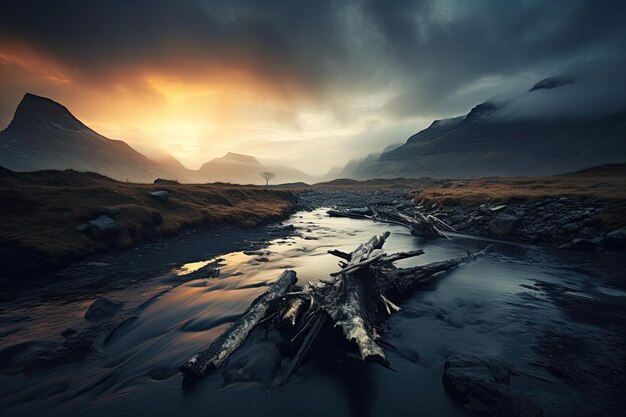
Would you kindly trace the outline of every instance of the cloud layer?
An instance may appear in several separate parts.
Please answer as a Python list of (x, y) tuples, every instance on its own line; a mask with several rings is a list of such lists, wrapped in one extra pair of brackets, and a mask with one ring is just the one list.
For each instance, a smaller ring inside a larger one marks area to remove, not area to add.
[[(59, 1), (5, 0), (0, 7), (0, 77), (6, 85), (0, 91), (0, 125), (5, 126), (24, 90), (52, 96), (110, 134), (115, 133), (140, 146), (163, 142), (168, 152), (178, 146), (190, 148), (177, 156), (219, 149), (250, 147), (250, 153), (267, 148), (276, 153), (274, 143), (300, 143), (325, 138), (353, 144), (363, 135), (363, 155), (404, 139), (391, 134), (395, 126), (399, 136), (428, 124), (429, 120), (463, 113), (476, 104), (492, 97), (513, 95), (530, 88), (538, 80), (550, 76), (571, 74), (579, 78), (603, 79), (592, 75), (608, 68), (614, 84), (625, 71), (626, 5), (623, 1), (519, 1), (481, 0), (383, 1), (363, 0), (298, 2), (289, 0), (187, 1), (144, 0), (126, 1)], [(162, 122), (166, 113), (175, 132), (178, 119), (186, 133), (169, 137), (166, 129), (146, 127), (153, 114)], [(611, 91), (610, 82), (579, 82), (584, 94), (596, 97)], [(323, 169), (359, 155), (348, 154), (324, 160)], [(281, 148), (285, 158), (298, 158), (298, 146)], [(622, 102), (624, 94), (614, 94), (607, 111)], [(562, 100), (549, 105), (558, 113)], [(198, 156), (186, 162), (197, 165), (202, 159)], [(368, 140), (380, 131), (380, 142)], [(145, 126), (134, 126), (132, 120), (140, 120)]]

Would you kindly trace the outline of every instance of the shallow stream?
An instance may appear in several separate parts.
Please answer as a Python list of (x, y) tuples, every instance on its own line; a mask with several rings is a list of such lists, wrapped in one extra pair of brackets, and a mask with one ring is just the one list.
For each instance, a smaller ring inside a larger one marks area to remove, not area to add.
[[(259, 253), (231, 252), (220, 256), (220, 274), (218, 278), (192, 280), (162, 294), (142, 311), (138, 318), (122, 326), (82, 362), (61, 365), (42, 372), (14, 374), (0, 370), (0, 407), (5, 415), (103, 415), (320, 416), (467, 416), (467, 412), (447, 395), (441, 382), (444, 359), (452, 354), (466, 353), (506, 360), (517, 373), (511, 387), (525, 392), (542, 406), (546, 415), (612, 415), (624, 404), (618, 389), (624, 378), (625, 291), (620, 269), (622, 259), (456, 236), (449, 240), (414, 238), (404, 227), (361, 220), (330, 218), (321, 210), (295, 213), (287, 222), (299, 230), (297, 236), (273, 240)], [(222, 370), (189, 387), (183, 385), (178, 365), (202, 349), (242, 313), (286, 268), (294, 269), (302, 282), (324, 278), (337, 269), (337, 258), (327, 254), (328, 249), (352, 250), (360, 243), (387, 230), (392, 233), (385, 246), (387, 253), (423, 249), (426, 255), (398, 262), (397, 266), (410, 266), (446, 259), (493, 244), (493, 253), (445, 274), (433, 284), (399, 304), (402, 310), (392, 316), (383, 343), (393, 370), (325, 357), (324, 346), (318, 346), (288, 384), (271, 393), (268, 389), (279, 365), (280, 356), (270, 334), (267, 340), (251, 341), (235, 353)], [(3, 306), (0, 360), (6, 358), (12, 347), (22, 344), (32, 350), (58, 338), (65, 327), (78, 326), (90, 301), (58, 298), (22, 306), (15, 300)], [(106, 295), (125, 301), (127, 307), (165, 288), (156, 284), (116, 290)], [(162, 277), (189, 274), (212, 260), (199, 257), (194, 262), (174, 267)], [(22, 318), (31, 324), (15, 332), (5, 332), (7, 325)], [(151, 277), (148, 282), (162, 282)]]

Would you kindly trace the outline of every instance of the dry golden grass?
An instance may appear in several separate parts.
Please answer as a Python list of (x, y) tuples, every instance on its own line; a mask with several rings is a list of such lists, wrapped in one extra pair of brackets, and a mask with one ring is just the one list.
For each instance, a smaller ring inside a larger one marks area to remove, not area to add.
[(522, 177), (514, 178), (498, 177), (463, 180), (449, 180), (444, 183), (435, 185), (429, 185), (411, 192), (412, 197), (417, 201), (436, 201), (443, 206), (454, 205), (470, 206), (490, 202), (530, 202), (547, 197), (572, 196), (583, 196), (591, 199), (614, 200), (626, 200), (626, 163), (599, 167), (571, 174), (545, 177)]
[[(195, 185), (169, 184), (156, 185), (123, 183), (95, 174), (87, 174), (70, 171), (44, 171), (29, 173), (14, 173), (0, 168), (0, 247), (16, 246), (45, 255), (62, 258), (85, 254), (95, 250), (95, 242), (90, 236), (76, 231), (75, 226), (107, 213), (111, 208), (118, 207), (122, 209), (121, 213), (112, 217), (119, 227), (119, 231), (113, 243), (117, 247), (127, 247), (142, 239), (144, 228), (148, 227), (157, 234), (168, 235), (177, 234), (181, 229), (207, 225), (231, 224), (246, 227), (252, 227), (260, 223), (285, 217), (295, 208), (295, 195), (293, 191), (268, 189), (220, 184)], [(170, 191), (169, 203), (162, 204), (148, 193), (157, 190)], [(161, 214), (163, 222), (157, 225), (154, 221), (154, 211)]]
[(598, 167), (570, 174), (546, 177), (531, 177), (509, 178), (500, 177), (463, 180), (450, 180), (441, 184), (424, 186), (409, 193), (416, 202), (422, 201), (428, 204), (435, 203), (442, 207), (463, 206), (468, 207), (475, 206), (485, 203), (530, 203), (548, 197), (582, 196), (589, 202), (604, 201), (611, 203), (596, 217), (608, 230), (626, 226), (626, 164), (613, 164)]

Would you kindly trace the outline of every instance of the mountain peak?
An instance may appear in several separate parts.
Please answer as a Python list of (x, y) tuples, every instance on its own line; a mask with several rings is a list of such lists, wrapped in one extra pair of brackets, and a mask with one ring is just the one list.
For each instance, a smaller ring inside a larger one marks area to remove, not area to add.
[(17, 107), (13, 118), (7, 130), (22, 128), (30, 129), (36, 126), (56, 124), (67, 128), (80, 129), (87, 129), (87, 127), (75, 117), (72, 114), (66, 107), (51, 99), (30, 93), (26, 93)]
[(468, 122), (477, 120), (487, 116), (497, 110), (497, 106), (493, 103), (488, 101), (478, 105), (471, 109), (471, 110), (468, 114), (464, 120)]
[(253, 156), (241, 154), (230, 152), (229, 151), (226, 155), (218, 159), (240, 162), (245, 163), (258, 164), (260, 165), (259, 161)]
[(429, 127), (430, 128), (444, 128), (457, 125), (465, 119), (466, 115), (462, 115), (462, 116), (453, 117), (453, 118), (434, 120)]

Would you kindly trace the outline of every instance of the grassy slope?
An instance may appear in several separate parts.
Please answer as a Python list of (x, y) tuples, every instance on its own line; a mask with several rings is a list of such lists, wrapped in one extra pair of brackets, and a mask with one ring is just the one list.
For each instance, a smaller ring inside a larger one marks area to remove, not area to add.
[[(178, 233), (181, 229), (203, 225), (233, 224), (245, 227), (251, 227), (262, 222), (284, 217), (294, 209), (295, 194), (288, 190), (277, 190), (219, 184), (199, 185), (155, 185), (123, 183), (95, 174), (87, 174), (70, 171), (42, 171), (30, 173), (15, 173), (0, 168), (0, 248), (16, 247), (52, 257), (64, 258), (83, 255), (95, 251), (95, 241), (88, 235), (75, 231), (74, 227), (107, 212), (114, 207), (122, 208), (122, 213), (112, 216), (119, 227), (119, 232), (112, 244), (117, 247), (127, 247), (142, 239), (146, 225), (156, 234), (170, 235)], [(157, 190), (166, 190), (170, 192), (170, 201), (166, 204), (161, 203), (147, 193)], [(155, 225), (153, 212), (159, 212), (164, 220), (161, 224)]]
[(602, 214), (602, 220), (608, 227), (621, 227), (626, 225), (626, 164), (610, 164), (574, 173), (547, 177), (531, 177), (509, 178), (500, 177), (463, 180), (450, 180), (443, 183), (427, 185), (413, 191), (409, 194), (417, 201), (434, 202), (442, 206), (473, 206), (489, 202), (494, 203), (502, 203), (513, 202), (519, 203), (532, 202), (547, 197), (580, 196), (592, 201), (610, 201), (613, 207)]

